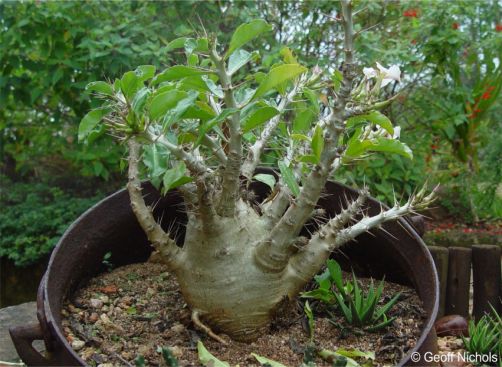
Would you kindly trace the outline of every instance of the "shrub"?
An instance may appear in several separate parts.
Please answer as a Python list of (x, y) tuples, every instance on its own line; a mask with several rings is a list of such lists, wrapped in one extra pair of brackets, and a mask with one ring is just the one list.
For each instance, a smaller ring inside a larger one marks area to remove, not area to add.
[(2, 180), (3, 184), (0, 189), (0, 204), (3, 208), (0, 214), (0, 256), (4, 256), (14, 261), (15, 265), (22, 266), (35, 262), (51, 251), (69, 224), (82, 213), (99, 199), (99, 195), (89, 198), (76, 197), (58, 187), (51, 187), (45, 183), (13, 183), (3, 176)]

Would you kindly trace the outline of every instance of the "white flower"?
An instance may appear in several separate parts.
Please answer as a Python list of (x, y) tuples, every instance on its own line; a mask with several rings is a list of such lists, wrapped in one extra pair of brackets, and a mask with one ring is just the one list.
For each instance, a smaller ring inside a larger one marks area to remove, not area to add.
[(377, 62), (377, 66), (379, 70), (384, 76), (381, 86), (384, 87), (388, 84), (393, 80), (400, 82), (400, 78), (401, 72), (399, 66), (395, 65), (393, 65), (388, 69), (384, 68), (381, 64)]
[(369, 79), (373, 78), (377, 76), (377, 73), (375, 69), (370, 67), (368, 68), (364, 67), (366, 68), (363, 68), (363, 72), (367, 79)]
[(378, 74), (382, 74), (383, 76), (381, 87), (384, 87), (394, 80), (400, 82), (400, 78), (401, 72), (399, 66), (393, 65), (388, 69), (384, 67), (379, 63), (377, 62), (378, 71), (371, 67), (367, 68), (363, 68), (363, 72), (366, 78), (370, 79), (374, 78), (378, 76)]
[(397, 139), (396, 140), (400, 138), (401, 127), (399, 126), (395, 126), (394, 129), (393, 139)]

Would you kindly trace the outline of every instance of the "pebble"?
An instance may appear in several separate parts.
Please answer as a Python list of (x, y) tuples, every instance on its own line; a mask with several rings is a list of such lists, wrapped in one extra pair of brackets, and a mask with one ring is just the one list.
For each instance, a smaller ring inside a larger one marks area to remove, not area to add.
[(98, 309), (101, 309), (103, 307), (104, 303), (102, 300), (98, 299), (90, 299), (90, 303), (91, 307)]
[(170, 347), (170, 350), (173, 356), (179, 359), (180, 358), (183, 356), (183, 351), (181, 347), (177, 346), (172, 346), (174, 347)]
[(467, 320), (463, 317), (459, 315), (449, 315), (441, 318), (435, 322), (435, 328), (438, 336), (459, 336), (461, 335), (468, 336), (468, 325)]
[(93, 323), (94, 323), (99, 319), (99, 315), (97, 313), (93, 312), (89, 317), (89, 321)]
[(185, 327), (182, 324), (178, 323), (176, 324), (174, 324), (171, 328), (172, 331), (178, 334), (180, 334), (184, 332), (185, 331)]
[(80, 350), (81, 349), (85, 346), (85, 342), (81, 340), (77, 339), (74, 339), (71, 344), (72, 348), (76, 351)]
[(113, 367), (113, 364), (111, 363), (101, 363), (103, 364), (98, 364), (98, 366), (96, 367)]
[(109, 303), (109, 297), (105, 295), (101, 295), (99, 298), (102, 302), (106, 304)]

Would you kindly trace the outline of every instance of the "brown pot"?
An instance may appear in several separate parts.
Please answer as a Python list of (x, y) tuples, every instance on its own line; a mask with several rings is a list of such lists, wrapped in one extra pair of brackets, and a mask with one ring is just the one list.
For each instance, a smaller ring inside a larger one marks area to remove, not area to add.
[[(131, 210), (127, 191), (121, 190), (93, 206), (72, 224), (65, 233), (52, 254), (47, 270), (39, 286), (37, 302), (38, 323), (11, 328), (10, 333), (19, 356), (29, 366), (85, 366), (84, 362), (67, 342), (61, 327), (61, 311), (65, 298), (70, 295), (86, 281), (105, 270), (102, 260), (107, 251), (112, 253), (111, 262), (117, 266), (147, 261), (151, 250), (146, 238)], [(402, 219), (398, 222), (385, 224), (385, 231), (377, 230), (374, 236), (366, 234), (358, 237), (357, 242), (343, 247), (343, 256), (339, 259), (343, 267), (348, 268), (347, 258), (358, 275), (381, 277), (385, 274), (387, 280), (410, 285), (416, 289), (428, 314), (423, 330), (416, 346), (404, 356), (399, 365), (412, 365), (410, 357), (413, 352), (438, 352), (434, 324), (438, 308), (439, 292), (438, 279), (431, 255), (409, 220)], [(144, 184), (145, 199), (151, 203), (159, 200), (155, 210), (157, 214), (164, 213), (162, 224), (167, 225), (175, 219), (179, 222), (186, 221), (186, 216), (182, 211), (180, 195), (175, 191), (161, 198), (156, 190), (149, 184)], [(355, 191), (339, 183), (327, 182), (325, 196), (318, 202), (331, 216), (339, 210), (346, 197), (352, 198), (358, 195)], [(47, 352), (43, 357), (31, 345), (34, 340), (44, 340)], [(370, 214), (379, 213), (381, 202), (371, 199), (367, 203)], [(265, 188), (262, 184), (256, 184), (254, 190), (263, 196)]]

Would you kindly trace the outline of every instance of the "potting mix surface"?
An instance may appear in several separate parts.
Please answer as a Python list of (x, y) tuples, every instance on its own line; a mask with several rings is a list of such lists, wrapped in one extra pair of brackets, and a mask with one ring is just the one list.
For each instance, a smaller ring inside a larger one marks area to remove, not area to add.
[[(135, 365), (135, 359), (142, 355), (145, 365), (163, 365), (159, 347), (167, 347), (177, 359), (180, 366), (201, 366), (197, 351), (197, 343), (200, 339), (211, 354), (233, 366), (260, 366), (251, 353), (255, 353), (292, 367), (300, 366), (304, 357), (305, 348), (309, 343), (308, 325), (300, 301), (283, 307), (278, 318), (272, 324), (268, 333), (250, 344), (235, 342), (222, 334), (228, 345), (224, 345), (210, 338), (195, 328), (191, 321), (190, 310), (184, 301), (175, 278), (162, 264), (140, 263), (121, 267), (92, 279), (66, 302), (62, 311), (64, 332), (69, 343), (88, 365), (105, 367)], [(356, 349), (363, 352), (375, 352), (376, 358), (371, 363), (375, 365), (395, 365), (416, 342), (420, 335), (426, 314), (421, 306), (421, 302), (414, 289), (386, 281), (381, 303), (385, 303), (398, 292), (402, 292), (400, 300), (388, 313), (389, 317), (397, 317), (392, 325), (378, 332), (365, 332), (348, 328), (342, 316), (335, 314), (334, 320), (338, 327), (329, 322), (322, 306), (310, 301), (315, 316), (315, 328), (314, 343), (316, 348), (334, 351)], [(318, 357), (314, 360), (317, 366), (332, 366)], [(362, 287), (366, 288), (371, 280), (360, 278)]]

